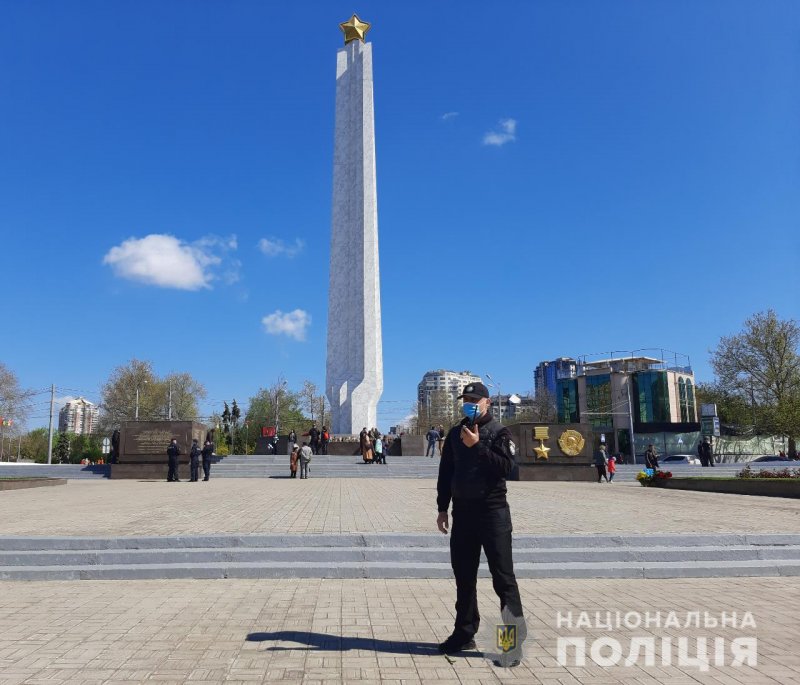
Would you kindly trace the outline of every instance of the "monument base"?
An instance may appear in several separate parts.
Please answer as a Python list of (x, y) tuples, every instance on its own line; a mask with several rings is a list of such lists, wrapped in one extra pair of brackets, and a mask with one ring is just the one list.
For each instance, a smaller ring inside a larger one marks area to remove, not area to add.
[(181, 452), (178, 467), (178, 476), (180, 480), (189, 479), (189, 452), (194, 438), (202, 448), (208, 430), (205, 425), (190, 421), (130, 421), (123, 423), (121, 431), (119, 463), (109, 465), (109, 479), (120, 479), (167, 480), (168, 471), (168, 460), (166, 450), (172, 438), (176, 439)]
[(518, 464), (519, 481), (559, 481), (582, 482), (593, 482), (597, 480), (597, 471), (592, 465), (580, 464), (571, 465), (563, 464), (523, 464)]

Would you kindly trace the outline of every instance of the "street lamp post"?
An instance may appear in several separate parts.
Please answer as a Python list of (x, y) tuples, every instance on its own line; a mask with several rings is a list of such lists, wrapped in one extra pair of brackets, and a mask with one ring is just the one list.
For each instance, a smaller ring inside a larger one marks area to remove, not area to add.
[[(135, 420), (138, 421), (139, 419), (139, 386), (137, 383), (136, 390), (135, 413)], [(148, 382), (149, 381), (145, 380), (144, 379), (143, 384), (147, 384)]]
[(276, 391), (275, 416), (275, 435), (277, 439), (279, 432), (279, 404), (281, 391), (284, 389), (287, 384), (287, 380), (283, 380), (279, 385)]
[(491, 374), (485, 373), (486, 377), (491, 383), (492, 387), (496, 387), (498, 392), (498, 421), (502, 426), (502, 404), (501, 387), (500, 383), (494, 380), (490, 375)]

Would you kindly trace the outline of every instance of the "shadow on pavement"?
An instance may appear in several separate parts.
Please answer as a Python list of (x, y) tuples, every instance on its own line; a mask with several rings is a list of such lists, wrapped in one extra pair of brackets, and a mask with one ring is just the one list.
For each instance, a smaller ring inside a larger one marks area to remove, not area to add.
[[(335, 651), (342, 652), (352, 650), (361, 650), (395, 654), (418, 656), (439, 655), (438, 645), (433, 643), (394, 641), (363, 637), (345, 637), (305, 631), (279, 631), (275, 632), (261, 632), (248, 634), (247, 641), (252, 642), (277, 641), (295, 642), (312, 649), (327, 651)], [(293, 647), (271, 646), (266, 651), (287, 651), (303, 649), (303, 646)]]

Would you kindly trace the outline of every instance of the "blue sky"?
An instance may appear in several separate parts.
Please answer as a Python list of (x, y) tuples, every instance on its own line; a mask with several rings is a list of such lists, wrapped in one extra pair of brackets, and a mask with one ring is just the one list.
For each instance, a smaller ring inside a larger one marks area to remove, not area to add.
[[(0, 357), (28, 388), (56, 385), (84, 391), (92, 400), (113, 368), (134, 357), (152, 360), (157, 372), (189, 371), (208, 387), (207, 413), (234, 396), (241, 402), (282, 375), (295, 387), (306, 377), (324, 385), (336, 49), (343, 43), (337, 24), (354, 11), (372, 23), (381, 253), (385, 389), (379, 415), (382, 429), (406, 414), (425, 370), (445, 367), (492, 374), (506, 391), (527, 392), (540, 359), (659, 346), (690, 355), (698, 380), (711, 380), (707, 351), (754, 312), (773, 306), (783, 318), (800, 318), (800, 170), (800, 5), (792, 0), (760, 2), (673, 0), (351, 3), (347, 2), (181, 2), (0, 3), (0, 221), (4, 291)], [(281, 334), (265, 330), (264, 317), (297, 311)]]

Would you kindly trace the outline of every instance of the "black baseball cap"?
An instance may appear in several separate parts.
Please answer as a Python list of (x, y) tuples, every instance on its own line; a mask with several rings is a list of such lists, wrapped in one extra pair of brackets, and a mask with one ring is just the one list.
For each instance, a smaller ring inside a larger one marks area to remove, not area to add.
[(467, 396), (486, 398), (490, 397), (488, 389), (483, 383), (479, 382), (471, 383), (464, 387), (462, 394), (458, 396), (457, 400)]

